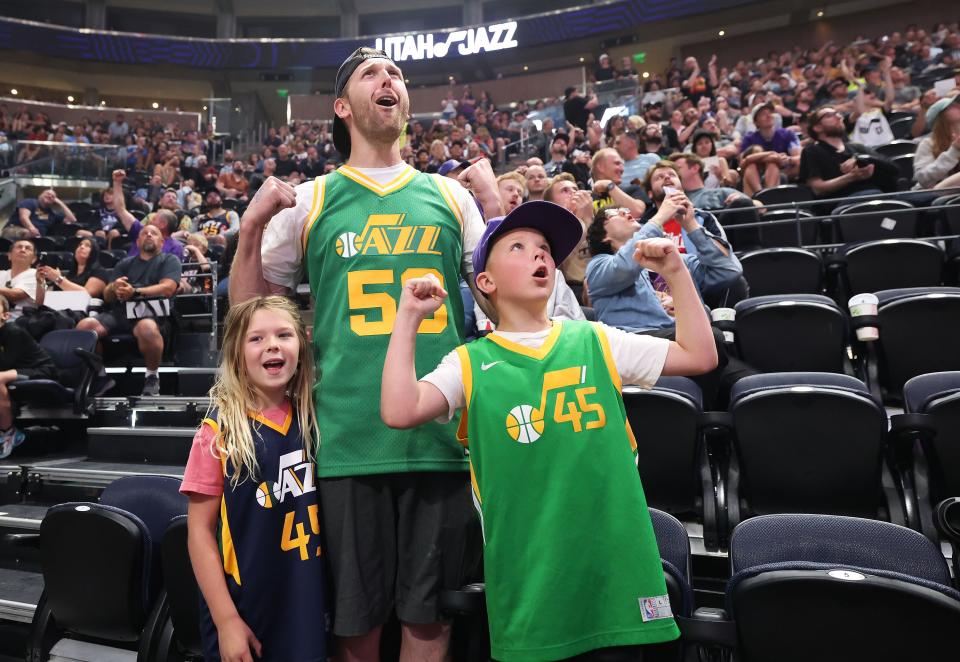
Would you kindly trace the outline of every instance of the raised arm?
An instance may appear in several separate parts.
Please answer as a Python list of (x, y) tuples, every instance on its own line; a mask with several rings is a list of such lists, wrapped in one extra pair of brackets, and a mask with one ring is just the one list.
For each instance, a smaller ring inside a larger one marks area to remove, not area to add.
[(113, 171), (112, 176), (112, 187), (114, 211), (118, 219), (124, 227), (128, 233), (137, 219), (126, 209), (124, 194), (122, 187), (122, 183), (126, 176), (125, 170), (118, 169)]
[(258, 296), (285, 293), (286, 289), (264, 280), (261, 256), (261, 246), (264, 230), (268, 222), (279, 212), (296, 206), (296, 192), (292, 186), (271, 175), (260, 187), (244, 213), (238, 235), (238, 244), (230, 275), (230, 300), (234, 305)]
[(449, 410), (447, 400), (437, 387), (430, 383), (417, 380), (415, 365), (415, 351), (417, 331), (424, 319), (432, 314), (442, 306), (447, 294), (434, 276), (408, 280), (403, 288), (382, 374), (381, 399), (381, 417), (388, 427), (402, 429), (411, 428), (441, 416)]

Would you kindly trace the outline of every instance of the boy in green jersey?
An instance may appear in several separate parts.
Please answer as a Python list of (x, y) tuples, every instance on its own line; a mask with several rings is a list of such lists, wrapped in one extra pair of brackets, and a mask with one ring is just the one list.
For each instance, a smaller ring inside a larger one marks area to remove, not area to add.
[(441, 305), (447, 294), (439, 282), (428, 276), (405, 284), (383, 371), (380, 414), (388, 427), (409, 428), (435, 419), (446, 420), (463, 408), (459, 437), (469, 449), (473, 497), (483, 525), (486, 590), (493, 657), (500, 660), (641, 659), (643, 645), (674, 640), (679, 634), (671, 612), (657, 547), (636, 465), (636, 446), (620, 393), (622, 382), (651, 387), (660, 375), (697, 374), (713, 369), (718, 361), (710, 325), (694, 285), (672, 241), (664, 239), (639, 240), (616, 255), (626, 269), (632, 259), (665, 278), (675, 299), (677, 341), (632, 334), (591, 322), (549, 320), (545, 314), (557, 266), (579, 242), (583, 228), (575, 216), (556, 204), (541, 201), (523, 204), (502, 219), (491, 220), (473, 254), (476, 287), (492, 302), (500, 318), (496, 333), (452, 351), (433, 372), (417, 381), (414, 357), (418, 326)]

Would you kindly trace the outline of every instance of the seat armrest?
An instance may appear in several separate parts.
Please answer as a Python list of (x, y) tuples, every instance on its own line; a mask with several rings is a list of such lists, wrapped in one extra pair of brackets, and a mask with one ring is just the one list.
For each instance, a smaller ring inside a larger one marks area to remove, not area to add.
[(92, 370), (97, 374), (103, 366), (103, 359), (99, 354), (80, 348), (75, 348), (74, 351), (77, 356), (81, 358), (88, 368)]
[(917, 413), (903, 413), (890, 416), (890, 433), (897, 436), (905, 434), (914, 433), (922, 435), (932, 435), (936, 433), (936, 428), (933, 419), (929, 414)]
[(706, 411), (697, 414), (697, 422), (699, 427), (703, 430), (717, 430), (715, 431), (729, 430), (733, 428), (733, 419), (730, 413), (723, 411)]
[(676, 621), (681, 633), (681, 637), (685, 642), (709, 645), (717, 645), (727, 648), (736, 648), (738, 643), (736, 624), (729, 619), (725, 610), (713, 608), (697, 608), (692, 618), (677, 616)]
[(14, 547), (21, 548), (26, 548), (39, 550), (40, 542), (40, 534), (36, 533), (11, 533), (3, 536), (4, 542)]

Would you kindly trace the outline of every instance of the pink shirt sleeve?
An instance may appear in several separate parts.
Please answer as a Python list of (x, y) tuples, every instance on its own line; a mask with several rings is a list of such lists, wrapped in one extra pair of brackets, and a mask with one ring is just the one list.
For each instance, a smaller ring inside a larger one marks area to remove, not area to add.
[(216, 434), (210, 424), (204, 423), (197, 432), (194, 438), (180, 488), (180, 492), (188, 495), (192, 493), (213, 496), (221, 496), (223, 492), (224, 477), (220, 459), (211, 452), (211, 442)]

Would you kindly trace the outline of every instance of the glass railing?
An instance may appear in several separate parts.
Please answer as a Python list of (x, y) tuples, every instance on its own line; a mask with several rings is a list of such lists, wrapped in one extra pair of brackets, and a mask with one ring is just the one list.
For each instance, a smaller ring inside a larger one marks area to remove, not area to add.
[(85, 143), (74, 143), (28, 140), (20, 140), (7, 143), (11, 148), (0, 152), (0, 168), (11, 177), (36, 176), (49, 176), (73, 179), (109, 179), (112, 170), (125, 166), (127, 155), (127, 147), (115, 145), (93, 145)]

